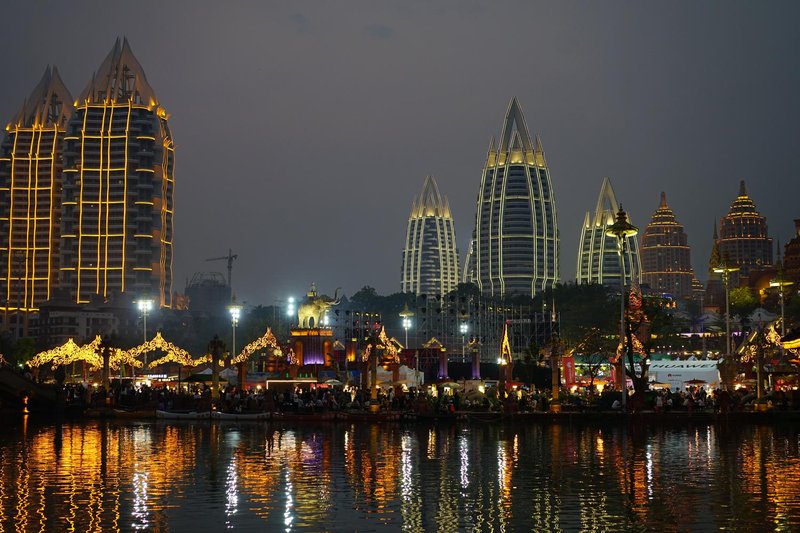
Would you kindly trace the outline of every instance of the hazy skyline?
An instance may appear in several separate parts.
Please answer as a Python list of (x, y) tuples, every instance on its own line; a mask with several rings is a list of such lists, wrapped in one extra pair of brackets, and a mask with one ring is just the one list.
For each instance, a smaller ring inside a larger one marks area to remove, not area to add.
[(661, 190), (688, 233), (694, 269), (705, 280), (713, 222), (727, 212), (742, 178), (761, 213), (767, 217), (771, 236), (782, 244), (792, 237), (800, 194), (798, 124), (800, 120), (800, 34), (795, 27), (800, 6), (791, 2), (567, 3), (491, 2), (204, 3), (8, 3), (0, 6), (0, 44), (5, 52), (1, 60), (0, 125), (12, 119), (49, 64), (56, 65), (73, 97), (83, 90), (119, 35), (127, 37), (162, 105), (167, 109), (176, 145), (175, 289), (181, 292), (194, 271), (225, 271), (224, 262), (205, 262), (232, 249), (239, 257), (234, 266), (233, 287), (239, 299), (255, 305), (302, 294), (312, 281), (329, 295), (340, 285), (348, 296), (366, 284), (384, 294), (399, 291), (404, 232), (412, 201), (428, 174), (433, 174), (452, 208), (462, 263), (472, 229), (476, 197), (489, 140), (498, 134), (510, 98), (518, 96), (531, 132), (541, 136), (551, 173), (559, 219), (562, 280), (572, 280), (584, 212), (593, 210), (602, 179), (608, 175), (619, 199), (642, 231), (657, 207)]

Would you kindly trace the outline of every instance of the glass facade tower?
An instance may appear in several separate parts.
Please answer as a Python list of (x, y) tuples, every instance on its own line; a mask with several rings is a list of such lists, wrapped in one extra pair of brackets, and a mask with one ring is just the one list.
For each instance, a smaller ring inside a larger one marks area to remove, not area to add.
[(117, 42), (77, 101), (65, 137), (64, 158), (60, 282), (76, 303), (88, 303), (92, 297), (106, 298), (113, 294), (149, 295), (165, 308), (172, 305), (172, 271), (174, 146), (166, 111), (159, 103), (127, 41)]
[(499, 144), (491, 141), (478, 193), (475, 223), (471, 243), (467, 253), (464, 281), (475, 283), (484, 294), (493, 296), (522, 295), (534, 296), (554, 285), (559, 279), (559, 241), (555, 201), (545, 155), (539, 138), (531, 139), (519, 102), (513, 97), (508, 108), (502, 129)]
[(447, 198), (442, 196), (433, 177), (429, 175), (425, 180), (421, 194), (414, 199), (408, 222), (402, 265), (401, 292), (418, 294), (446, 294), (456, 288), (459, 280), (458, 269), (458, 255), (454, 223)]
[[(587, 212), (583, 223), (578, 253), (576, 276), (576, 283), (595, 283), (618, 289), (620, 285), (620, 265), (617, 238), (606, 234), (608, 226), (614, 224), (619, 206), (609, 179), (604, 177), (594, 213)], [(626, 286), (630, 284), (632, 279), (639, 282), (641, 270), (638, 241), (636, 237), (627, 237), (624, 257), (625, 277), (624, 282)]]

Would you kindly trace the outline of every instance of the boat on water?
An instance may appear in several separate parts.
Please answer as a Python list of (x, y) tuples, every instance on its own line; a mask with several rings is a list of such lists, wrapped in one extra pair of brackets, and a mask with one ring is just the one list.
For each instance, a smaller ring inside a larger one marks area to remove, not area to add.
[(329, 412), (311, 413), (283, 412), (273, 412), (271, 419), (274, 422), (288, 421), (319, 422), (325, 422), (334, 421), (338, 419), (342, 419), (342, 413)]
[(270, 412), (244, 413), (229, 413), (216, 411), (212, 413), (212, 419), (224, 421), (265, 421), (270, 419)]
[(161, 419), (167, 419), (174, 420), (178, 419), (195, 420), (206, 420), (211, 418), (211, 411), (199, 412), (192, 411), (190, 412), (176, 412), (156, 410), (156, 418)]
[(153, 418), (155, 414), (153, 409), (147, 410), (133, 410), (113, 409), (113, 418), (132, 419), (140, 419)]

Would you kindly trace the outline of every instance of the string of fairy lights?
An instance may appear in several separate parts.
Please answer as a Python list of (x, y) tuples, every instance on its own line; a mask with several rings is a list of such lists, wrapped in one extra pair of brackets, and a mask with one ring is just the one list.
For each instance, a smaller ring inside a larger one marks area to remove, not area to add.
[[(98, 334), (91, 342), (79, 346), (71, 337), (62, 345), (39, 353), (27, 363), (32, 367), (37, 368), (49, 364), (54, 371), (58, 367), (80, 362), (87, 364), (90, 370), (95, 371), (102, 368), (104, 363), (103, 349), (109, 350), (109, 369), (118, 370), (121, 365), (138, 368), (142, 368), (145, 364), (138, 358), (146, 353), (161, 351), (164, 355), (149, 362), (146, 367), (153, 368), (163, 365), (175, 363), (185, 367), (195, 367), (206, 364), (212, 364), (214, 359), (210, 352), (194, 359), (189, 352), (167, 340), (158, 331), (153, 339), (128, 350), (112, 347), (104, 347), (102, 339)], [(269, 348), (274, 356), (282, 357), (283, 353), (278, 342), (269, 327), (264, 335), (244, 347), (241, 353), (231, 360), (232, 365), (245, 362), (256, 352), (264, 348)], [(289, 364), (296, 362), (290, 349), (288, 359)], [(223, 359), (218, 359), (219, 366), (224, 367), (225, 363)]]

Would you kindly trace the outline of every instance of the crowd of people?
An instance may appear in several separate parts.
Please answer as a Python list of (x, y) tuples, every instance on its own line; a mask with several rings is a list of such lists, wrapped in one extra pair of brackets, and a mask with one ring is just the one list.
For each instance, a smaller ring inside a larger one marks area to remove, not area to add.
[[(108, 392), (102, 385), (70, 384), (65, 386), (65, 404), (88, 408), (113, 407), (126, 410), (153, 409), (172, 411), (206, 411), (213, 408), (224, 412), (239, 413), (265, 412), (312, 413), (368, 410), (373, 402), (371, 390), (363, 388), (319, 385), (268, 390), (260, 386), (241, 388), (231, 384), (221, 387), (218, 398), (213, 400), (210, 384), (198, 384), (177, 388), (172, 386), (123, 383), (113, 382)], [(409, 412), (438, 415), (461, 412), (547, 412), (551, 409), (552, 397), (550, 391), (515, 389), (504, 394), (492, 387), (486, 393), (446, 388), (404, 391), (400, 388), (379, 388), (376, 395), (379, 409), (386, 412)], [(751, 409), (756, 394), (745, 388), (729, 391), (720, 389), (710, 390), (703, 387), (692, 387), (684, 390), (655, 389), (640, 396), (629, 391), (626, 408), (633, 412), (651, 411), (656, 412), (718, 413), (739, 412)], [(613, 412), (622, 410), (621, 393), (609, 389), (592, 394), (587, 391), (571, 393), (563, 389), (559, 396), (560, 411), (569, 412)], [(771, 409), (785, 410), (799, 407), (796, 395), (783, 391), (766, 389), (764, 399)]]

